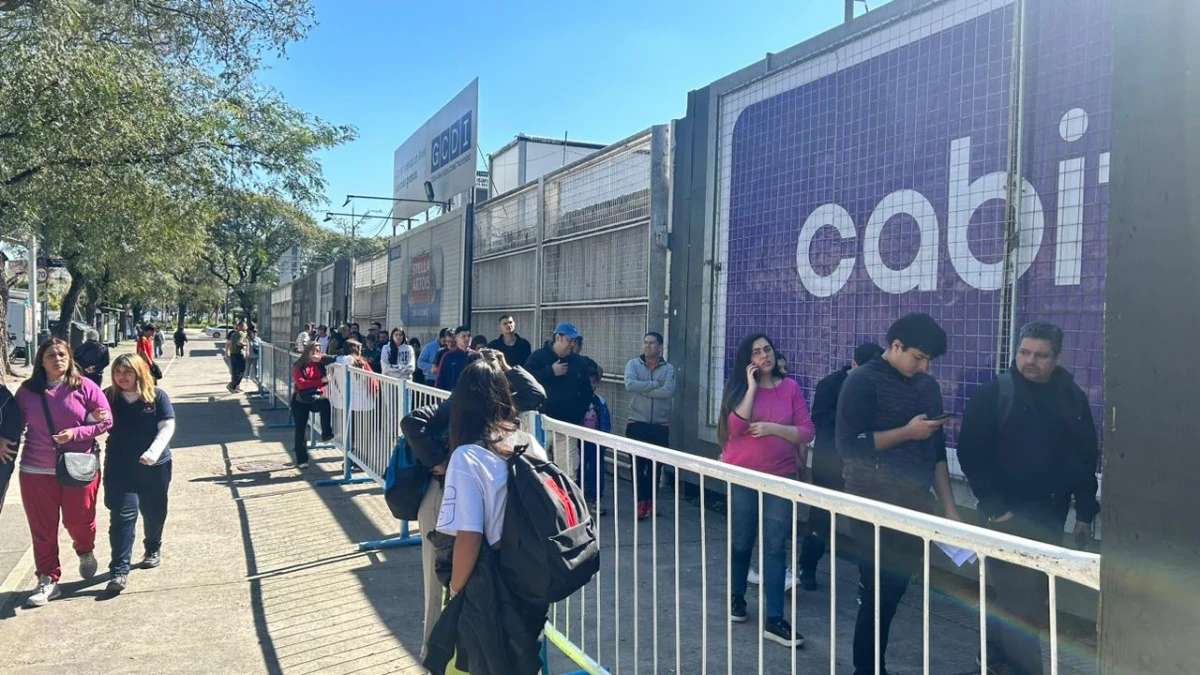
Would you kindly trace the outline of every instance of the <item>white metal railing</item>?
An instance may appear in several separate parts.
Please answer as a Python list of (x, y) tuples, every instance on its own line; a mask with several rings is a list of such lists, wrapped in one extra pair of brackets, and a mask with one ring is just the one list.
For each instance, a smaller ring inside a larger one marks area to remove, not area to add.
[[(1100, 556), (1029, 540), (843, 493), (580, 427), (543, 417), (541, 423), (556, 463), (571, 467), (572, 459), (563, 453), (576, 453), (581, 442), (594, 442), (614, 453), (647, 459), (658, 465), (673, 467), (675, 481), (673, 519), (666, 523), (653, 511), (648, 528), (635, 524), (630, 533), (619, 523), (635, 502), (650, 496), (624, 494), (613, 488), (605, 499), (613, 523), (598, 529), (614, 541), (603, 542), (605, 569), (584, 590), (555, 607), (550, 622), (570, 641), (582, 647), (594, 663), (610, 664), (619, 673), (632, 648), (631, 672), (660, 672), (660, 662), (674, 651), (674, 672), (706, 672), (715, 667), (713, 656), (724, 652), (727, 673), (750, 672), (743, 657), (745, 640), (735, 641), (734, 629), (726, 613), (730, 594), (720, 592), (718, 616), (725, 622), (724, 649), (713, 649), (710, 632), (709, 597), (712, 587), (730, 587), (732, 538), (724, 537), (724, 584), (710, 582), (712, 551), (708, 489), (740, 486), (756, 491), (759, 501), (757, 553), (758, 569), (763, 570), (763, 496), (771, 495), (792, 503), (791, 540), (796, 546), (800, 507), (822, 508), (837, 516), (870, 523), (874, 536), (875, 635), (879, 636), (880, 532), (885, 529), (909, 534), (923, 541), (922, 586), (922, 633), (923, 673), (930, 674), (930, 553), (935, 542), (973, 551), (979, 558), (979, 634), (982, 668), (987, 671), (987, 570), (982, 561), (993, 559), (1040, 571), (1048, 576), (1051, 675), (1059, 673), (1059, 639), (1057, 621), (1058, 580), (1067, 580), (1098, 591)], [(680, 560), (680, 476), (684, 471), (697, 477), (700, 489), (700, 576), (698, 594), (688, 592), (690, 580), (680, 579), (686, 563)], [(830, 517), (828, 672), (837, 673), (837, 517)], [(674, 644), (661, 649), (663, 608), (660, 582), (672, 583)], [(763, 611), (759, 611), (756, 673), (781, 672), (777, 658), (767, 662), (763, 639)], [(685, 630), (695, 631), (696, 613), (700, 623), (699, 662), (685, 660), (681, 637)], [(796, 586), (790, 592), (790, 623), (797, 628), (797, 609), (802, 603)], [(669, 575), (660, 571), (660, 549), (666, 544), (674, 557)], [(648, 547), (650, 598), (644, 598), (645, 576), (641, 559)], [(798, 672), (798, 654), (792, 649), (789, 660), (792, 674)], [(726, 501), (726, 532), (732, 529), (731, 501)], [(763, 588), (759, 585), (758, 607), (764, 606)], [(669, 531), (670, 541), (663, 542), (659, 531)], [(631, 630), (633, 639), (622, 639), (622, 632)], [(877, 674), (879, 644), (875, 641)], [(649, 637), (645, 632), (649, 609)], [(612, 614), (603, 610), (611, 602)]]
[[(746, 665), (754, 661), (754, 673), (785, 672), (778, 653), (764, 651), (763, 611), (759, 611), (757, 654), (747, 653), (747, 640), (737, 640), (728, 616), (732, 539), (720, 533), (720, 518), (709, 511), (710, 490), (729, 492), (734, 485), (754, 491), (759, 499), (757, 551), (758, 570), (763, 570), (763, 498), (770, 495), (790, 502), (792, 551), (799, 544), (799, 515), (807, 507), (830, 511), (829, 553), (828, 670), (836, 675), (838, 658), (837, 530), (838, 516), (868, 523), (874, 535), (875, 636), (879, 636), (880, 534), (883, 529), (906, 533), (922, 540), (922, 669), (930, 674), (930, 556), (935, 542), (975, 552), (979, 558), (979, 654), (987, 671), (987, 560), (1004, 561), (1048, 575), (1050, 675), (1060, 673), (1057, 613), (1059, 579), (1098, 590), (1100, 556), (1012, 536), (930, 515), (565, 423), (533, 413), (524, 420), (563, 469), (582, 464), (577, 458), (583, 442), (597, 443), (614, 466), (631, 464), (634, 457), (652, 461), (656, 476), (659, 465), (673, 469), (673, 507), (665, 518), (654, 511), (645, 525), (632, 521), (633, 504), (643, 498), (634, 482), (632, 496), (614, 479), (604, 500), (610, 515), (596, 519), (605, 559), (601, 573), (575, 595), (553, 607), (546, 635), (571, 661), (588, 673), (621, 672), (662, 672), (668, 666), (676, 672), (736, 672), (751, 672)], [(448, 398), (449, 392), (343, 366), (330, 366), (335, 446), (346, 455), (344, 478), (317, 483), (382, 482), (404, 413)], [(269, 396), (290, 391), (292, 353), (265, 344), (257, 379)], [(692, 474), (699, 486), (698, 536), (688, 541), (690, 524), (681, 521), (681, 475)], [(360, 548), (385, 548), (416, 543), (405, 522), (399, 538), (360, 544)], [(805, 605), (795, 586), (790, 593), (790, 624), (797, 629), (798, 608)], [(699, 549), (699, 575), (680, 550), (694, 543)], [(799, 654), (790, 649), (787, 658), (791, 673), (799, 672)], [(725, 532), (732, 530), (731, 501), (726, 500)], [(594, 466), (596, 485), (607, 468), (603, 461)], [(698, 651), (683, 636), (700, 632)], [(758, 587), (758, 608), (764, 607), (764, 588)], [(363, 470), (365, 478), (350, 478), (353, 467)]]

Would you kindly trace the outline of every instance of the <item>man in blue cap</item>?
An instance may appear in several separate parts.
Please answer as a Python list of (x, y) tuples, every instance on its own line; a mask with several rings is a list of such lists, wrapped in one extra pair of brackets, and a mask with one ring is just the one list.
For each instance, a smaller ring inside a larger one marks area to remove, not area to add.
[(529, 357), (524, 368), (535, 377), (545, 390), (546, 399), (541, 408), (543, 413), (555, 419), (573, 424), (581, 424), (594, 393), (587, 374), (586, 360), (575, 352), (575, 340), (582, 336), (573, 324), (564, 322), (557, 326), (551, 339)]

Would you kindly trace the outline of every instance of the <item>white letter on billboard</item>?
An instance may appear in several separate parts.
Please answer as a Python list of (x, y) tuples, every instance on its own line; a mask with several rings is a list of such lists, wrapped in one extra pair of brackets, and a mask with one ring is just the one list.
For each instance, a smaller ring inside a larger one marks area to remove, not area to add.
[[(867, 224), (863, 237), (863, 250), (864, 264), (869, 275), (881, 290), (894, 294), (904, 293), (918, 288), (925, 291), (936, 290), (937, 286), (939, 243), (939, 224), (933, 205), (921, 194), (913, 190), (900, 190), (885, 196), (875, 208)], [(907, 267), (897, 270), (887, 267), (882, 258), (879, 245), (879, 239), (886, 224), (891, 218), (902, 214), (910, 215), (917, 223), (920, 235), (918, 252), (914, 259)]]
[[(970, 250), (968, 232), (972, 215), (985, 203), (992, 200), (1006, 200), (1006, 172), (996, 172), (985, 175), (974, 182), (970, 182), (970, 137), (954, 140), (951, 144), (949, 167), (949, 194), (947, 238), (950, 259), (960, 278), (969, 285), (980, 290), (998, 290), (1003, 284), (1003, 261), (983, 263)], [(1044, 225), (1043, 207), (1034, 187), (1023, 178), (1020, 211), (1020, 225), (1016, 261), (1017, 279), (1028, 270), (1041, 247)]]
[(807, 291), (818, 297), (829, 297), (839, 292), (848, 280), (853, 271), (855, 263), (855, 256), (843, 258), (829, 275), (820, 275), (812, 267), (810, 260), (810, 249), (813, 238), (820, 229), (828, 225), (836, 228), (843, 239), (855, 239), (856, 233), (852, 217), (844, 208), (836, 204), (826, 204), (814, 210), (806, 220), (800, 232), (797, 245), (796, 258), (797, 271), (802, 284)]

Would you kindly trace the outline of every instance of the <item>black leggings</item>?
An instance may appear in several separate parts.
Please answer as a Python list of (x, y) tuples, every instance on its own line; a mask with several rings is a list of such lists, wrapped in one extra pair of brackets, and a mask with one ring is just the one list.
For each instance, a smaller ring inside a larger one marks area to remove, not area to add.
[(310, 403), (303, 403), (296, 399), (291, 401), (291, 411), (295, 425), (294, 444), (295, 459), (297, 464), (309, 462), (308, 447), (308, 428), (309, 416), (311, 412), (317, 412), (319, 416), (322, 438), (329, 438), (333, 436), (331, 417), (331, 407), (328, 398), (322, 398)]

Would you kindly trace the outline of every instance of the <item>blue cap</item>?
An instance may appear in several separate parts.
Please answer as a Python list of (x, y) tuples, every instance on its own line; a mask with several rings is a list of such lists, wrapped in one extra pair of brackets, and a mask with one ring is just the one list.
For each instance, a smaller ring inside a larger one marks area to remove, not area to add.
[(572, 339), (580, 337), (581, 335), (575, 326), (570, 323), (565, 322), (557, 325), (554, 331), (554, 335), (562, 335), (568, 338)]

